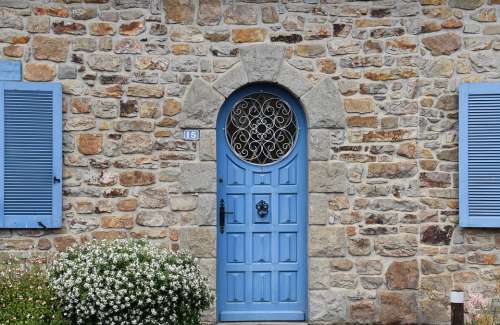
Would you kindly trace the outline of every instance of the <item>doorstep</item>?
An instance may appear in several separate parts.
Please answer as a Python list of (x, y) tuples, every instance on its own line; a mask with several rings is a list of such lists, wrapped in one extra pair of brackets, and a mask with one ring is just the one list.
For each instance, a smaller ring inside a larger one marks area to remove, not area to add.
[(290, 325), (308, 325), (308, 323), (302, 322), (301, 322), (281, 321), (283, 322), (220, 322), (216, 324), (218, 325)]

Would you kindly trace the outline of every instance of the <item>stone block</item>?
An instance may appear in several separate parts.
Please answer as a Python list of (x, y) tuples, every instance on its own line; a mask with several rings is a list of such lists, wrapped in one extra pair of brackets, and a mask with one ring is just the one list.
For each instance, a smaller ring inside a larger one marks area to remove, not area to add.
[(344, 162), (332, 162), (334, 161), (322, 162), (312, 161), (309, 165), (309, 188), (311, 192), (328, 193), (334, 192), (341, 193), (346, 192), (347, 182), (347, 168)]
[(342, 257), (346, 255), (346, 242), (345, 227), (317, 226), (311, 226), (309, 229), (309, 255), (313, 257)]

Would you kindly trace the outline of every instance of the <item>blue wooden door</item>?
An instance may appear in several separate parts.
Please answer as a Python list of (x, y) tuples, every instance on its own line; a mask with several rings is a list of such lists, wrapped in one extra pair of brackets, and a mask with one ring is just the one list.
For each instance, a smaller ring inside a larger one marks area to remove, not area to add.
[(305, 115), (297, 99), (281, 88), (268, 84), (259, 84), (245, 87), (232, 94), (225, 102), (218, 116), (217, 130), (218, 215), (217, 294), (217, 312), (219, 321), (305, 320), (307, 304), (307, 128)]

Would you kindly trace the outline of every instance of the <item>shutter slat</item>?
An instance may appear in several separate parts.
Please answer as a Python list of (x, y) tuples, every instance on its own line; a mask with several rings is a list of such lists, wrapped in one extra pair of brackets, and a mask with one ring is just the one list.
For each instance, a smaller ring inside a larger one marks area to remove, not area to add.
[(0, 226), (12, 228), (40, 228), (41, 224), (45, 227), (52, 228), (61, 226), (62, 208), (62, 184), (54, 182), (54, 177), (61, 178), (62, 170), (62, 124), (61, 85), (54, 83), (17, 83), (9, 82), (1, 85), (0, 104), (3, 108), (1, 123), (2, 147), (0, 151), (2, 167), (1, 188), (3, 192), (2, 198), (3, 220), (0, 219)]
[(460, 87), (459, 106), (459, 160), (460, 180), (459, 184), (460, 225), (467, 227), (500, 227), (500, 84), (465, 84)]

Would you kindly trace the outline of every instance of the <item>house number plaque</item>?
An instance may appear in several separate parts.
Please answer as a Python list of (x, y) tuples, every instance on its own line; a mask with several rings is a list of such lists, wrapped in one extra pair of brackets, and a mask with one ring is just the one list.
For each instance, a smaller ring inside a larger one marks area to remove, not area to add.
[(187, 129), (183, 131), (183, 139), (189, 141), (198, 141), (200, 137), (200, 131), (195, 129)]

